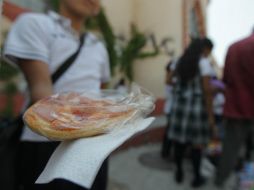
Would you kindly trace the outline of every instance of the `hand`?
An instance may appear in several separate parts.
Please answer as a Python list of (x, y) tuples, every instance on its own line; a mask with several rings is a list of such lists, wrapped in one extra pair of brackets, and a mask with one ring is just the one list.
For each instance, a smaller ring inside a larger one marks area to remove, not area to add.
[(215, 126), (211, 126), (211, 133), (212, 139), (216, 139), (216, 141), (219, 137), (219, 133), (218, 128), (214, 125)]

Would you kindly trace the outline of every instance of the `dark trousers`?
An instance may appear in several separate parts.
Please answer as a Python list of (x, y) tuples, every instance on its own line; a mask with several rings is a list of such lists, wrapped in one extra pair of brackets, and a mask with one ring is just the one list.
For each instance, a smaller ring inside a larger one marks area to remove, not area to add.
[[(18, 190), (87, 190), (87, 189), (65, 180), (61, 179), (57, 179), (53, 181), (48, 184), (34, 184), (34, 183), (41, 173), (45, 167), (50, 157), (58, 145), (60, 143), (54, 142), (37, 143), (31, 142), (22, 142), (20, 146), (19, 154), (18, 159), (19, 159), (18, 164), (18, 180), (19, 178), (18, 185)], [(108, 164), (107, 159), (103, 164), (96, 178), (91, 190), (106, 190), (107, 182), (107, 176)]]
[(197, 148), (193, 146), (190, 144), (184, 144), (176, 142), (174, 144), (174, 151), (175, 149), (174, 156), (175, 163), (176, 165), (177, 173), (183, 173), (183, 169), (182, 167), (185, 154), (187, 147), (191, 146), (191, 158), (193, 170), (194, 176), (195, 179), (199, 179), (201, 176), (200, 171), (202, 156), (202, 148)]
[(241, 147), (243, 146), (246, 141), (250, 135), (253, 139), (254, 131), (254, 122), (250, 120), (242, 120), (230, 119), (226, 119), (225, 122), (225, 136), (223, 142), (223, 150), (219, 167), (217, 172), (216, 179), (215, 183), (220, 186), (222, 186), (236, 165), (239, 155)]
[(253, 145), (253, 134), (249, 134), (247, 137), (247, 138), (245, 142), (246, 146), (245, 159), (249, 161), (249, 159), (250, 161), (252, 157)]
[(0, 144), (0, 190), (14, 190), (15, 188), (16, 181), (15, 174), (15, 170), (16, 166), (15, 166), (17, 154), (16, 156), (16, 144), (10, 144), (6, 145), (6, 144), (2, 146)]
[(170, 138), (168, 136), (170, 129), (170, 115), (167, 115), (167, 124), (165, 132), (163, 138), (161, 149), (161, 157), (166, 159), (167, 158), (171, 156), (172, 142)]

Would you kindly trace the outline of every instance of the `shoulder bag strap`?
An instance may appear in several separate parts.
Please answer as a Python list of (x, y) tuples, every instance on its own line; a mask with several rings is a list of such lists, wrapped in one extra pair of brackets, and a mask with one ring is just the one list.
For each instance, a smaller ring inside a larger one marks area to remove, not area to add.
[(82, 49), (83, 45), (85, 41), (86, 35), (86, 33), (85, 33), (81, 35), (80, 39), (80, 43), (78, 48), (76, 52), (73, 54), (67, 59), (66, 60), (52, 75), (51, 78), (53, 84), (55, 84), (60, 77), (66, 72), (75, 61), (79, 54)]

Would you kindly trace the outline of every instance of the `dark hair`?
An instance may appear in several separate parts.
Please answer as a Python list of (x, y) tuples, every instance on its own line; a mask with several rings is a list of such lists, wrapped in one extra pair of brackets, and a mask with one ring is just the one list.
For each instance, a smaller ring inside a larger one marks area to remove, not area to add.
[(166, 72), (170, 72), (171, 70), (171, 66), (173, 63), (172, 59), (166, 66), (165, 68)]
[(214, 46), (213, 42), (209, 39), (207, 38), (203, 38), (202, 40), (202, 44), (203, 48), (202, 46), (203, 49), (207, 48), (212, 50)]
[(177, 76), (181, 79), (179, 80), (184, 83), (189, 81), (195, 77), (199, 72), (199, 61), (201, 57), (204, 50), (207, 49), (211, 49), (213, 48), (213, 44), (210, 39), (205, 38), (203, 39), (193, 39), (191, 43), (185, 51), (181, 58), (180, 57), (179, 61), (177, 65), (176, 72)]
[(119, 85), (125, 85), (125, 79), (123, 78), (121, 78), (118, 84)]

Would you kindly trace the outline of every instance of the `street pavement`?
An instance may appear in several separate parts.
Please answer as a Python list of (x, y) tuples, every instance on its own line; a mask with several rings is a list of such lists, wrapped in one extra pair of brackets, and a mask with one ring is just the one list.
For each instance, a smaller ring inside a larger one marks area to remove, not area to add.
[[(186, 160), (184, 165), (185, 171), (185, 179), (183, 184), (179, 185), (175, 183), (174, 178), (174, 166), (172, 162), (168, 161), (166, 162), (161, 159), (159, 155), (160, 148), (160, 144), (148, 144), (142, 146), (133, 148), (119, 152), (115, 154), (110, 157), (109, 180), (109, 185), (108, 190), (191, 190), (190, 184), (192, 179), (192, 175), (190, 163)], [(207, 179), (207, 184), (199, 189), (206, 190), (218, 190), (213, 184), (213, 175), (214, 174), (210, 173), (211, 176)], [(223, 190), (233, 190), (236, 183), (235, 177), (233, 175)]]

